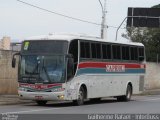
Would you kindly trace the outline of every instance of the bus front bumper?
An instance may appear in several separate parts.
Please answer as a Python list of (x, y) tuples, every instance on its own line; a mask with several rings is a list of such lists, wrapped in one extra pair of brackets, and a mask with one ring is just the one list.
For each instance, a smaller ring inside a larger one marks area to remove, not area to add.
[(64, 91), (58, 92), (32, 92), (18, 91), (18, 92), (20, 99), (31, 100), (48, 100), (46, 101), (55, 100), (65, 100), (65, 98)]

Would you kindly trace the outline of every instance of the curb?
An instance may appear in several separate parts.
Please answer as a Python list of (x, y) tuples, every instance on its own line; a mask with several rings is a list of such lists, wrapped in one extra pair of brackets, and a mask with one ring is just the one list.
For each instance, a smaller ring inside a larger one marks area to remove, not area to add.
[(32, 101), (30, 102), (26, 102), (19, 101), (15, 102), (0, 102), (0, 106), (5, 105), (16, 105), (25, 104), (34, 103)]
[(33, 103), (33, 101), (29, 100), (20, 100), (18, 95), (0, 95), (0, 105), (11, 105), (24, 104)]
[(150, 90), (145, 90), (140, 94), (143, 95), (160, 95), (160, 89), (154, 89)]

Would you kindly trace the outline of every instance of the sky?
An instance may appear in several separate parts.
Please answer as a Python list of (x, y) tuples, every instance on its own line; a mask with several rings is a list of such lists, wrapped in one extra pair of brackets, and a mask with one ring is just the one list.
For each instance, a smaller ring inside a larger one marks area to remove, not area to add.
[[(21, 41), (28, 37), (40, 35), (45, 35), (51, 33), (81, 33), (94, 36), (100, 37), (100, 32), (101, 26), (97, 25), (90, 24), (70, 19), (37, 9), (26, 5), (21, 3), (16, 0), (0, 0), (0, 39), (4, 36), (10, 36), (13, 41)], [(81, 19), (101, 24), (102, 10), (98, 0), (22, 0), (24, 1), (37, 6), (65, 15)], [(160, 4), (160, 0), (107, 0), (107, 26), (115, 26), (107, 28), (107, 39), (115, 41), (116, 31), (117, 29), (113, 27), (118, 27), (127, 15), (128, 7), (151, 7), (155, 5)], [(120, 34), (125, 33), (125, 29), (120, 29), (118, 36), (118, 40), (126, 40), (120, 36), (122, 35)], [(121, 26), (125, 28), (125, 24)], [(103, 4), (103, 0), (102, 1)]]

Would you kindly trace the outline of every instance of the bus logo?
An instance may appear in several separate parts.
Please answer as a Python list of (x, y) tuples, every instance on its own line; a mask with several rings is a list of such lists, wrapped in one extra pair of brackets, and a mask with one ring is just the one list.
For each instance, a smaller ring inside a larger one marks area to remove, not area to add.
[(24, 45), (24, 50), (28, 50), (29, 44), (29, 42), (25, 42)]
[(106, 72), (125, 72), (125, 65), (106, 65)]

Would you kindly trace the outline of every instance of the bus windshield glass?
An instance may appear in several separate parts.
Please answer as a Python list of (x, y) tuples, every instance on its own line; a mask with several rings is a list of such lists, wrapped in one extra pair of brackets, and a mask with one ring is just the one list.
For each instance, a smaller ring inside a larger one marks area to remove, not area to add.
[(21, 58), (20, 68), (19, 75), (19, 82), (30, 83), (63, 83), (65, 80), (65, 57), (61, 55), (27, 55), (22, 55)]

